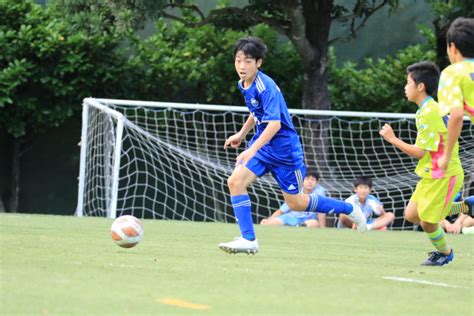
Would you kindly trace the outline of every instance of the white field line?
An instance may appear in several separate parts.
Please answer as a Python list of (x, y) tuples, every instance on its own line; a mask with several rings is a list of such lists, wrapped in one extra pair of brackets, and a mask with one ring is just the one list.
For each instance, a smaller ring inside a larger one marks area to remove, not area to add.
[(429, 281), (406, 278), (394, 276), (383, 276), (382, 278), (384, 279), (398, 281), (402, 282), (415, 283), (428, 285), (445, 287), (456, 288), (464, 288), (468, 289), (468, 287), (453, 285), (448, 284), (444, 283), (431, 282)]

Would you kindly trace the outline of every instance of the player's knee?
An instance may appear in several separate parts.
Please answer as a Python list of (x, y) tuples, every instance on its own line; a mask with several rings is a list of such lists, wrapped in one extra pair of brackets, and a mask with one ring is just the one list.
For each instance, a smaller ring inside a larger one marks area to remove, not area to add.
[(233, 189), (241, 188), (242, 184), (243, 186), (243, 181), (237, 177), (233, 176), (230, 176), (227, 180), (228, 187), (232, 190)]
[(419, 223), (419, 220), (417, 214), (416, 214), (412, 212), (406, 212), (406, 210), (404, 216), (406, 220), (412, 223), (416, 223), (415, 224)]
[(303, 211), (305, 210), (307, 205), (304, 205), (300, 200), (296, 199), (290, 199), (292, 200), (285, 201), (290, 209), (296, 211)]
[(395, 217), (394, 213), (390, 212), (386, 212), (388, 213), (385, 213), (386, 218), (391, 221), (392, 221), (396, 218)]

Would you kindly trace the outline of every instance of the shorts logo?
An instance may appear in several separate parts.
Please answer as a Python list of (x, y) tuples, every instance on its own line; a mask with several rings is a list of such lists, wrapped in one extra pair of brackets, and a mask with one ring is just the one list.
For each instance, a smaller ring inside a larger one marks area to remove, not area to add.
[(258, 100), (257, 100), (254, 98), (251, 99), (251, 104), (255, 107), (257, 107), (259, 104)]
[(292, 184), (290, 184), (290, 187), (289, 185), (288, 190), (293, 190), (297, 188)]

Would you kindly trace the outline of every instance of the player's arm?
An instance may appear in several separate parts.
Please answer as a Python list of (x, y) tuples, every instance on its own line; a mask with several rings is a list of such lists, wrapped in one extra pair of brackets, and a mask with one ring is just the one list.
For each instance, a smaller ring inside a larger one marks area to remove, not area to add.
[(376, 215), (380, 216), (385, 214), (386, 213), (384, 209), (382, 204), (377, 204), (374, 209), (376, 214)]
[(255, 153), (272, 139), (280, 129), (281, 127), (281, 122), (279, 121), (269, 121), (263, 132), (260, 136), (252, 145), (249, 149), (250, 150), (254, 151)]
[(283, 203), (279, 208), (279, 209), (274, 212), (270, 217), (270, 218), (275, 217), (277, 217), (281, 215), (290, 211), (290, 210), (289, 206), (285, 203)]
[(263, 132), (253, 144), (246, 150), (239, 155), (236, 160), (238, 165), (240, 164), (245, 165), (257, 152), (257, 151), (271, 140), (279, 130), (281, 127), (281, 121), (269, 121)]
[(229, 145), (233, 148), (235, 148), (239, 147), (243, 139), (245, 139), (246, 135), (253, 129), (255, 125), (255, 121), (253, 117), (253, 115), (249, 115), (249, 116), (239, 132), (231, 136), (225, 141), (224, 148), (225, 150)]
[(418, 147), (414, 145), (407, 143), (395, 136), (394, 132), (390, 125), (385, 124), (379, 133), (384, 139), (410, 156), (419, 160), (422, 159), (425, 153), (425, 150)]
[(271, 214), (270, 218), (275, 217), (277, 217), (283, 214), (284, 212), (281, 210), (277, 210)]
[(456, 107), (451, 110), (447, 128), (447, 140), (445, 146), (445, 151), (442, 157), (438, 161), (439, 168), (446, 169), (449, 161), (451, 157), (452, 152), (455, 145), (460, 136), (463, 124), (463, 120), (464, 112), (462, 107)]

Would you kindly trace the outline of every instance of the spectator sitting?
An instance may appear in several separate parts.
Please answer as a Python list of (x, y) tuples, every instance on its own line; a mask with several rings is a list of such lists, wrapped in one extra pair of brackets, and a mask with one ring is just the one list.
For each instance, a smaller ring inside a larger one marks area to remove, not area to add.
[[(290, 226), (304, 226), (316, 228), (317, 227), (326, 227), (326, 214), (322, 213), (310, 212), (292, 211), (285, 202), (268, 218), (264, 219), (259, 223), (262, 225), (268, 225), (281, 226), (285, 225)], [(310, 171), (305, 176), (303, 184), (303, 190), (305, 194), (315, 193), (323, 196), (327, 196), (327, 192), (325, 188), (319, 184), (319, 174), (315, 171)]]
[[(391, 212), (385, 212), (383, 205), (377, 197), (371, 194), (372, 188), (372, 181), (369, 177), (362, 176), (355, 178), (354, 187), (355, 194), (346, 199), (346, 202), (359, 205), (367, 220), (367, 230), (385, 230), (390, 223), (394, 221), (395, 215)], [(348, 217), (340, 213), (337, 228), (342, 228), (346, 227), (355, 228), (354, 224)], [(373, 213), (378, 216), (376, 218), (372, 218)]]

